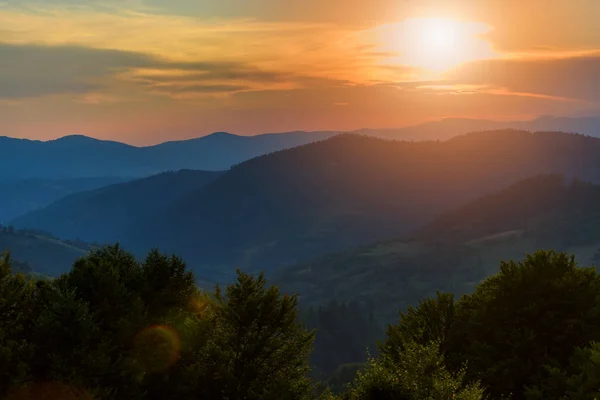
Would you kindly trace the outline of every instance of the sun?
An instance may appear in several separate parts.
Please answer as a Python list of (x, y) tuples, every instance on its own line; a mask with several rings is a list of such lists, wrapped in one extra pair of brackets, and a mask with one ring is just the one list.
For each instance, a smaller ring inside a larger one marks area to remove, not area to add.
[(417, 27), (417, 41), (420, 42), (422, 49), (430, 52), (439, 54), (450, 53), (457, 50), (457, 41), (456, 26), (455, 26), (447, 20), (439, 19), (441, 20), (427, 20), (423, 22), (421, 26)]
[(388, 64), (397, 64), (414, 67), (437, 73), (449, 70), (461, 64), (471, 61), (492, 57), (496, 55), (491, 46), (484, 38), (484, 34), (492, 30), (492, 27), (482, 23), (465, 21), (448, 18), (410, 18), (400, 22), (378, 27), (376, 34), (370, 37), (379, 42), (379, 49), (391, 55), (382, 61)]
[(402, 44), (402, 55), (408, 64), (437, 72), (447, 70), (463, 63), (488, 56), (491, 52), (491, 47), (476, 35), (486, 31), (485, 27), (475, 24), (451, 19), (439, 18), (422, 18), (406, 20), (402, 28), (399, 40)]

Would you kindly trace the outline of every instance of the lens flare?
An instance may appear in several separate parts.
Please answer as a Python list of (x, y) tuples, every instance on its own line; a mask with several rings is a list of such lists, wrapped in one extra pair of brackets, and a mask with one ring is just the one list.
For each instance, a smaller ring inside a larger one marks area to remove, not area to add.
[(161, 325), (157, 325), (145, 329), (137, 335), (135, 342), (136, 359), (142, 368), (144, 373), (157, 373), (166, 371), (176, 363), (179, 357), (181, 345), (179, 334), (173, 329), (169, 327)]
[(199, 317), (205, 315), (208, 310), (210, 306), (210, 300), (206, 296), (202, 295), (197, 295), (190, 298), (188, 306), (189, 306), (189, 310)]

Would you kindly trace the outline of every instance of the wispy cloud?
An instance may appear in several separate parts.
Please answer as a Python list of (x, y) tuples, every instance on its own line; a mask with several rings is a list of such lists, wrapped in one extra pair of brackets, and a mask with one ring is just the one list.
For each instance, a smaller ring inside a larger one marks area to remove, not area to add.
[(487, 85), (502, 88), (508, 93), (536, 95), (561, 100), (568, 99), (587, 102), (600, 103), (600, 52), (585, 53), (559, 54), (555, 56), (545, 55), (541, 57), (533, 55), (528, 56), (478, 61), (460, 67), (448, 74), (448, 79), (464, 84)]
[(196, 62), (171, 61), (147, 54), (118, 50), (110, 50), (71, 46), (15, 45), (0, 44), (0, 58), (7, 61), (0, 64), (0, 98), (9, 98), (14, 99), (56, 94), (96, 92), (117, 82), (134, 85), (138, 90), (150, 93), (169, 95), (176, 97), (187, 97), (195, 95), (231, 93), (244, 90), (272, 90), (293, 89), (310, 85), (341, 85), (344, 81), (276, 71), (268, 71), (240, 62), (228, 62), (216, 61)]
[(70, 93), (84, 93), (96, 90), (106, 83), (106, 78), (116, 71), (128, 68), (152, 65), (152, 59), (146, 55), (112, 50), (100, 50), (81, 47), (52, 47), (32, 45), (14, 45), (0, 44), (0, 94), (0, 98), (14, 99), (47, 95)]
[(321, 84), (329, 85), (360, 78), (359, 57), (353, 61), (351, 44), (343, 41), (348, 32), (324, 24), (290, 23), (267, 23), (243, 19), (237, 20), (205, 21), (183, 16), (170, 16), (127, 10), (107, 12), (87, 7), (52, 7), (32, 6), (26, 9), (11, 8), (0, 12), (1, 36), (0, 57), (12, 60), (0, 66), (0, 96), (13, 98), (60, 93), (75, 93), (95, 91), (109, 79), (129, 80), (152, 93), (186, 97), (191, 94), (230, 93), (242, 90), (281, 90)]

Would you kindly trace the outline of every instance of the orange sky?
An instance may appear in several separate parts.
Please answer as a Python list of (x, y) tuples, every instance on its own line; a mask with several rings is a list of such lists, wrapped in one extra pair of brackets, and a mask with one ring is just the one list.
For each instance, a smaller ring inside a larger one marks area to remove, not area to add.
[(145, 144), (204, 135), (217, 130), (245, 134), (298, 130), (343, 130), (398, 127), (444, 117), (466, 117), (522, 120), (542, 114), (571, 115), (600, 113), (600, 30), (596, 28), (600, 7), (598, 0), (369, 0), (225, 0), (202, 2), (195, 0), (0, 0), (0, 135), (47, 139), (75, 133), (138, 144)]

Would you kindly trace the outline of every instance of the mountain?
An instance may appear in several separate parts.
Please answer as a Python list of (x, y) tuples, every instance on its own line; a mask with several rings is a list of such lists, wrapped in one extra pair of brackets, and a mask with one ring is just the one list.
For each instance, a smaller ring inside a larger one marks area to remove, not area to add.
[(522, 259), (525, 254), (540, 249), (554, 249), (575, 254), (578, 261), (585, 265), (593, 264), (600, 260), (600, 186), (578, 181), (569, 181), (558, 175), (543, 175), (521, 181), (501, 191), (484, 196), (439, 216), (435, 220), (402, 239), (385, 241), (322, 257), (279, 272), (272, 278), (284, 291), (301, 293), (300, 302), (305, 305), (325, 303), (329, 301), (358, 301), (373, 305), (385, 322), (395, 321), (397, 310), (415, 304), (426, 296), (435, 296), (436, 290), (453, 292), (459, 295), (473, 290), (474, 286), (486, 277), (498, 272), (500, 260)]
[[(120, 211), (103, 210), (95, 222), (84, 215), (96, 213), (94, 208), (74, 200), (27, 215), (14, 221), (15, 225), (48, 230), (67, 239), (81, 238), (88, 241), (119, 242), (141, 255), (152, 247), (181, 255), (195, 270), (200, 280), (228, 281), (234, 268), (269, 271), (306, 261), (318, 256), (406, 234), (431, 220), (440, 213), (515, 182), (540, 173), (558, 173), (600, 183), (600, 139), (562, 133), (505, 130), (466, 134), (441, 142), (401, 142), (348, 134), (258, 157), (235, 166), (205, 186), (193, 187), (185, 183), (157, 191), (173, 193), (158, 207), (151, 207), (142, 218), (136, 213), (131, 219), (126, 214), (154, 196), (134, 195), (129, 205)], [(182, 189), (189, 190), (180, 197), (176, 195)]]
[(166, 143), (145, 147), (138, 147), (116, 142), (99, 140), (79, 135), (67, 136), (59, 139), (44, 142), (0, 137), (0, 180), (12, 180), (33, 178), (56, 179), (116, 176), (131, 178), (145, 177), (167, 171), (185, 169), (219, 171), (227, 169), (238, 163), (260, 155), (328, 138), (336, 134), (335, 132), (292, 132), (281, 134), (268, 134), (249, 137), (223, 133), (216, 133), (196, 139)]
[[(297, 131), (293, 132), (264, 134), (253, 136), (241, 136), (224, 132), (217, 132), (210, 135), (189, 140), (173, 141), (146, 147), (137, 147), (117, 142), (99, 140), (79, 135), (66, 136), (62, 138), (45, 142), (5, 137), (0, 137), (0, 181), (35, 178), (54, 179), (88, 178), (114, 176), (128, 178), (139, 178), (167, 171), (184, 169), (218, 171), (227, 169), (236, 164), (262, 155), (327, 139), (343, 132), (337, 131), (321, 131), (311, 132)], [(546, 116), (528, 121), (495, 121), (460, 118), (452, 118), (394, 129), (361, 129), (351, 133), (405, 141), (444, 140), (473, 131), (512, 129), (536, 131), (555, 131), (576, 132), (590, 136), (600, 137), (600, 117), (568, 118)]]
[(104, 186), (124, 181), (124, 178), (114, 177), (98, 178), (49, 179), (26, 179), (6, 181), (0, 181), (0, 221), (5, 223), (14, 218), (21, 215), (43, 207), (57, 200), (70, 194), (82, 191), (95, 189)]
[(426, 122), (421, 124), (394, 129), (362, 129), (353, 132), (360, 134), (382, 138), (409, 141), (446, 140), (456, 136), (471, 132), (511, 129), (533, 131), (557, 131), (571, 133), (578, 133), (594, 137), (600, 137), (600, 116), (586, 117), (565, 117), (541, 116), (532, 120), (518, 121), (499, 121), (464, 118), (447, 118), (439, 120)]
[(507, 129), (515, 129), (530, 130), (527, 124), (534, 121), (527, 121), (524, 123), (519, 121), (505, 122), (487, 120), (464, 118), (447, 118), (439, 120), (431, 121), (416, 125), (393, 129), (361, 129), (354, 132), (354, 133), (386, 139), (409, 141), (430, 141), (447, 140), (456, 136), (471, 132)]
[(156, 213), (189, 193), (199, 189), (218, 178), (222, 172), (181, 170), (177, 172), (166, 172), (149, 177), (112, 185), (93, 190), (76, 193), (59, 200), (41, 209), (31, 212), (12, 221), (15, 226), (50, 231), (59, 237), (106, 243), (110, 243), (119, 239), (119, 233), (127, 231), (135, 222), (146, 219), (152, 222)]
[(69, 270), (76, 259), (84, 255), (93, 248), (93, 246), (79, 241), (62, 241), (48, 233), (23, 230), (15, 230), (9, 227), (1, 227), (0, 232), (0, 253), (9, 251), (12, 259), (16, 260), (15, 266), (18, 272), (34, 273), (43, 276), (55, 276), (59, 273)]
[(152, 246), (180, 254), (194, 267), (200, 276), (216, 271), (220, 274), (238, 267), (248, 270), (271, 270), (300, 262), (321, 255), (392, 237), (400, 237), (431, 219), (441, 212), (533, 175), (554, 172), (600, 183), (600, 140), (579, 135), (556, 133), (535, 133), (507, 130), (468, 134), (443, 142), (395, 142), (354, 135), (342, 135), (320, 142), (259, 157), (236, 166), (203, 189), (190, 193), (187, 197), (121, 236), (122, 242), (141, 253)]

